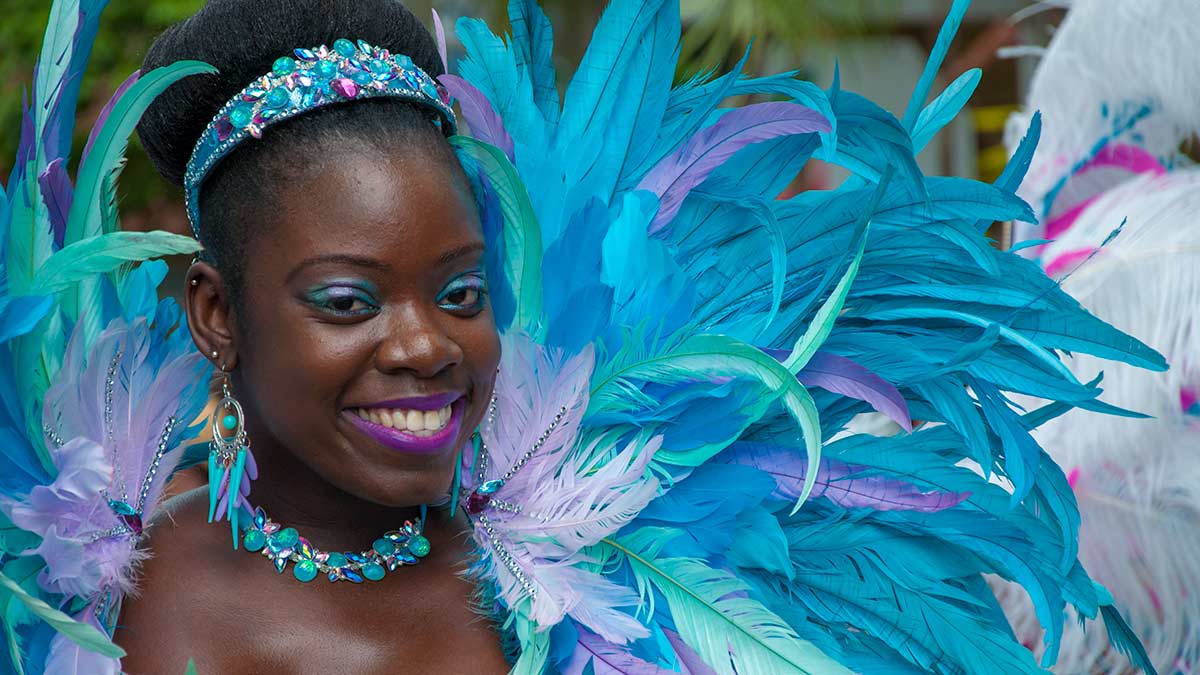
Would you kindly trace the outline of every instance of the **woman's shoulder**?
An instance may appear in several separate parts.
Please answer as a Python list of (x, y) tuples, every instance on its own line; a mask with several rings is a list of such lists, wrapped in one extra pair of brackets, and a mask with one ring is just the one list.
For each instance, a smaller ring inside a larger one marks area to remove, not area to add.
[(239, 595), (226, 587), (242, 578), (236, 571), (238, 559), (222, 553), (231, 545), (229, 526), (221, 528), (207, 523), (207, 492), (198, 488), (167, 501), (149, 525), (143, 547), (146, 556), (140, 568), (137, 590), (124, 599), (114, 639), (129, 654), (122, 662), (124, 671), (136, 675), (140, 673), (183, 673), (189, 659), (208, 664), (227, 662), (222, 641), (213, 636), (239, 634), (235, 621), (238, 612), (233, 602)]

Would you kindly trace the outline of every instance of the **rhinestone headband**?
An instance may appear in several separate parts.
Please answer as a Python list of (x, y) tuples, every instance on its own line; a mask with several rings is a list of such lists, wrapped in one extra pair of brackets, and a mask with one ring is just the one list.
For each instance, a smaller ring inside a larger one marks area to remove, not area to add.
[(272, 72), (257, 79), (222, 107), (201, 135), (193, 151), (184, 176), (185, 203), (192, 232), (199, 238), (199, 190), (207, 175), (218, 162), (247, 138), (261, 138), (265, 129), (280, 122), (325, 106), (361, 99), (386, 97), (400, 99), (429, 107), (439, 113), (438, 126), (448, 136), (456, 133), (456, 120), (448, 93), (407, 56), (394, 54), (360, 40), (356, 43), (340, 38), (330, 48), (323, 45), (314, 49), (295, 49), (295, 57), (282, 57), (273, 64)]

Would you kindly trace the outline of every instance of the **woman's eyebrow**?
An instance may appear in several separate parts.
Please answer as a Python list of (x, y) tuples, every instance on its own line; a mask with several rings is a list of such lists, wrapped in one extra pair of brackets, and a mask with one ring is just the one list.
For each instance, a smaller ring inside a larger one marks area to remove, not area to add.
[(438, 259), (439, 264), (447, 264), (459, 258), (479, 251), (483, 251), (486, 248), (482, 242), (474, 242), (472, 243), (457, 247), (441, 254)]
[(387, 271), (391, 269), (390, 265), (377, 259), (368, 257), (343, 254), (332, 254), (328, 255), (316, 256), (304, 260), (295, 266), (285, 280), (289, 282), (304, 269), (318, 264), (338, 264), (382, 271)]

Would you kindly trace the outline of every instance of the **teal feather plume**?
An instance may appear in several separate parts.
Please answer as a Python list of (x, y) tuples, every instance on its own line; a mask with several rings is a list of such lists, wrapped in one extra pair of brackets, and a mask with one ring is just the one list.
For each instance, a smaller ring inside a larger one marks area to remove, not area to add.
[(623, 556), (636, 573), (645, 578), (664, 598), (671, 611), (679, 634), (716, 672), (731, 675), (736, 672), (788, 672), (828, 675), (851, 672), (814, 647), (800, 639), (789, 625), (758, 602), (740, 594), (749, 587), (734, 575), (712, 568), (703, 561), (684, 558), (659, 558), (646, 553), (644, 538), (635, 536), (624, 540), (605, 540), (605, 544)]

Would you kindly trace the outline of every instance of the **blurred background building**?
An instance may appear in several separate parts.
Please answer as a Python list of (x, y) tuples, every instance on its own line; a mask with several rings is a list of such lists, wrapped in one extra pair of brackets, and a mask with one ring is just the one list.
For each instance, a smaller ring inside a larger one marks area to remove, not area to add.
[[(900, 116), (952, 0), (681, 0), (685, 29), (679, 79), (713, 67), (723, 71), (737, 61), (753, 39), (746, 73), (761, 74), (793, 69), (823, 87), (829, 87), (836, 64), (843, 88), (863, 93)], [(1046, 44), (1048, 31), (1062, 16), (1054, 10), (1029, 14), (1029, 0), (975, 0), (941, 76), (943, 84), (971, 67), (982, 67), (985, 74), (966, 114), (924, 151), (920, 159), (926, 172), (992, 179), (1002, 170), (1005, 158), (1001, 137), (1005, 117), (1023, 97), (1033, 58), (998, 59), (997, 50), (1009, 45)], [(106, 10), (81, 95), (79, 130), (85, 131), (118, 84), (139, 65), (148, 45), (164, 27), (193, 13), (203, 0), (149, 0), (137, 3), (111, 2)], [(14, 155), (21, 108), (50, 9), (50, 0), (0, 0), (0, 119), (0, 180), (6, 181)], [(187, 232), (179, 191), (158, 178), (134, 140), (120, 186), (123, 226), (127, 229), (166, 229), (181, 233)], [(559, 31), (555, 48), (561, 71), (570, 73), (606, 3), (602, 0), (542, 0)], [(451, 26), (459, 16), (482, 16), (495, 26), (504, 25), (506, 0), (406, 0), (418, 16), (429, 17), (435, 5), (448, 27), (452, 61), (457, 49)], [(813, 163), (790, 190), (825, 188), (841, 180), (837, 169)]]

